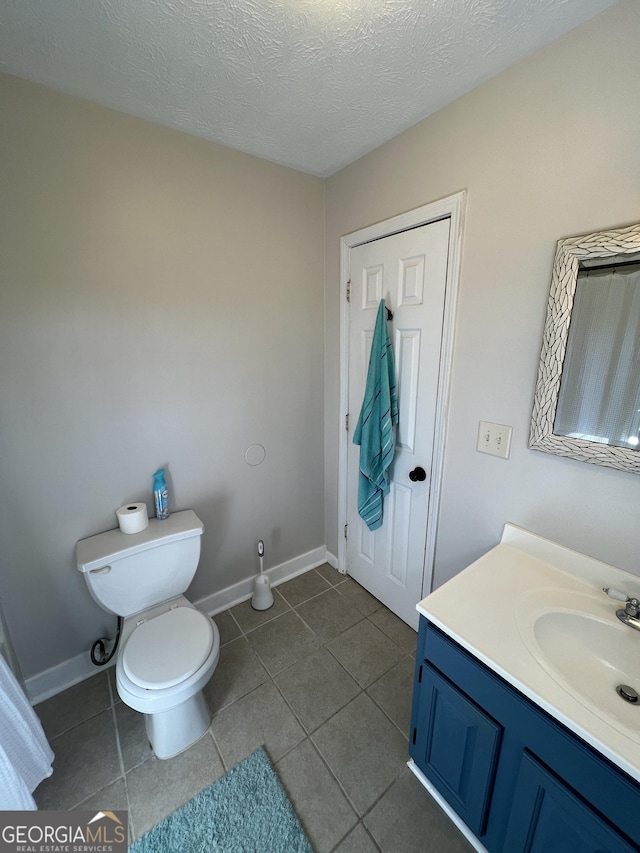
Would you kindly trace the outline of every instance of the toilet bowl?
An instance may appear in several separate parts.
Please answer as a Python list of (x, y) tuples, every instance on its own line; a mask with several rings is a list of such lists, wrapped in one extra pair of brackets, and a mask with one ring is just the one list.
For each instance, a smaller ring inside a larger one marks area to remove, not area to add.
[(214, 621), (188, 601), (183, 594), (193, 578), (199, 559), (203, 524), (191, 510), (174, 514), (165, 520), (152, 519), (145, 530), (137, 534), (127, 534), (114, 530), (80, 541), (76, 545), (77, 567), (84, 575), (92, 596), (103, 609), (123, 617), (116, 663), (117, 693), (125, 704), (144, 715), (147, 734), (153, 750), (159, 759), (171, 758), (194, 744), (208, 729), (211, 717), (203, 692), (218, 663), (220, 646), (219, 631)]
[(218, 664), (220, 644), (218, 628), (213, 620), (198, 610), (182, 595), (171, 601), (124, 619), (116, 665), (116, 685), (118, 694), (126, 705), (144, 714), (147, 735), (157, 757), (165, 759), (175, 756), (196, 742), (208, 729), (212, 717), (203, 695), (203, 690)]

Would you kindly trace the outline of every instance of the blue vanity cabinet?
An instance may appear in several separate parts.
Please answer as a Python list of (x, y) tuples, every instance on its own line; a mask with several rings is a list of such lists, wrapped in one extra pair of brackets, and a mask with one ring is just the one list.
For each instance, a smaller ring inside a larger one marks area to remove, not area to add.
[(421, 768), (478, 838), (484, 834), (502, 732), (501, 727), (429, 665), (424, 663), (418, 673), (417, 679), (422, 685), (416, 723), (412, 730), (411, 754)]
[(572, 791), (545, 768), (531, 754), (525, 753), (517, 779), (504, 844), (505, 851), (529, 851), (533, 853), (565, 853), (570, 850), (582, 853), (603, 853), (607, 851), (618, 853), (631, 853), (635, 848), (628, 843), (598, 815), (581, 801)]
[(640, 850), (640, 785), (519, 692), (421, 616), (417, 653), (409, 751), (416, 765), (489, 853), (628, 853)]

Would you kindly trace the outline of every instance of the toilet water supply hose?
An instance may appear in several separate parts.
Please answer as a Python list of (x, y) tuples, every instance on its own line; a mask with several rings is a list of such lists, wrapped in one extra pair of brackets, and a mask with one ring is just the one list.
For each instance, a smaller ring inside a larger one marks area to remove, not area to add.
[[(107, 664), (113, 657), (118, 647), (123, 620), (122, 616), (118, 616), (117, 629), (115, 638), (111, 640), (107, 638), (101, 638), (95, 641), (92, 646), (90, 652), (91, 661), (96, 666), (102, 666)], [(109, 651), (108, 649), (111, 644), (113, 644)]]

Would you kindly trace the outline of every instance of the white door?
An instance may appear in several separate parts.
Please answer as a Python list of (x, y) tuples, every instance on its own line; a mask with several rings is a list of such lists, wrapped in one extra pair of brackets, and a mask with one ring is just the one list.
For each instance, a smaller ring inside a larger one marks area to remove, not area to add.
[[(450, 219), (446, 218), (351, 248), (349, 272), (350, 283), (348, 401), (350, 432), (347, 455), (347, 572), (408, 624), (417, 627), (418, 619), (415, 605), (421, 599), (431, 482), (447, 276)], [(352, 434), (361, 408), (377, 309), (382, 297), (394, 315), (388, 327), (395, 358), (398, 393), (399, 422), (396, 434), (396, 453), (390, 472), (390, 491), (385, 500), (382, 526), (374, 532), (369, 531), (357, 512), (358, 473), (360, 448), (352, 443)]]

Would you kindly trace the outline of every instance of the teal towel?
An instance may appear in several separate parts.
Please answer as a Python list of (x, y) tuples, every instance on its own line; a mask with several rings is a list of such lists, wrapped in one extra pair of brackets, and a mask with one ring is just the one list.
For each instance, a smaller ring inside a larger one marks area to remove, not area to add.
[(383, 298), (379, 305), (371, 348), (364, 399), (358, 422), (354, 434), (353, 443), (360, 446), (358, 497), (358, 511), (370, 530), (377, 530), (382, 525), (384, 496), (389, 492), (389, 470), (395, 451), (395, 438), (393, 428), (398, 422), (398, 412), (394, 357), (387, 327), (385, 302)]

